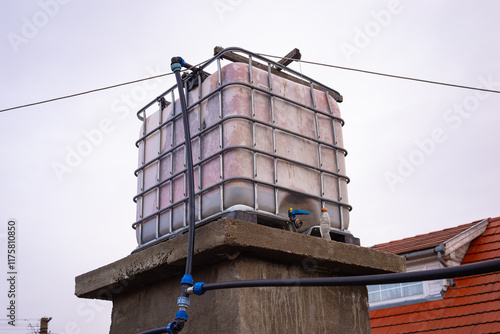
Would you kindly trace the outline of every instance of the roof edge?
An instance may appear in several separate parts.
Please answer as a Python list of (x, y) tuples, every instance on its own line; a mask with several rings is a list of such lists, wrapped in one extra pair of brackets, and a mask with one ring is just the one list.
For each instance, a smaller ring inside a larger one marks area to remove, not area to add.
[(445, 254), (443, 255), (448, 255), (454, 252), (458, 249), (462, 247), (471, 243), (475, 239), (484, 233), (489, 223), (489, 218), (485, 218), (476, 224), (445, 241), (443, 243), (445, 250)]

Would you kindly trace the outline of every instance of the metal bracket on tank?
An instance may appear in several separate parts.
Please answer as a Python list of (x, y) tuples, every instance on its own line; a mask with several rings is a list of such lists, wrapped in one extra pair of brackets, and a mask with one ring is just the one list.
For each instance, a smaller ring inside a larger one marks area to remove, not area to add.
[[(192, 72), (188, 74), (185, 73), (181, 76), (184, 81), (187, 77), (187, 83), (188, 91), (189, 91), (198, 86), (199, 83), (204, 81), (210, 74), (204, 71), (203, 71), (196, 67), (191, 68)], [(199, 81), (199, 77), (201, 78), (200, 82)]]
[(172, 103), (168, 101), (162, 96), (160, 97), (158, 97), (157, 100), (159, 104), (159, 108), (162, 110), (171, 104)]

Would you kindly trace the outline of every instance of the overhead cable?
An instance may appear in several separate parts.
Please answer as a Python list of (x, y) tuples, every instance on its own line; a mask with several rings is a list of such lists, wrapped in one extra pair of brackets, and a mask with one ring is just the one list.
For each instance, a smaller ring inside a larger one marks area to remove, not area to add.
[[(0, 110), (2, 112), (23, 108), (38, 105), (56, 101), (61, 100), (92, 93), (110, 89), (132, 84), (144, 81), (155, 79), (161, 77), (172, 75), (175, 74), (172, 72), (162, 74), (139, 79), (103, 87), (77, 93), (63, 96), (49, 99), (27, 104), (21, 105)], [(202, 62), (198, 64), (191, 67), (196, 67), (205, 62)], [(181, 72), (190, 70), (186, 69)]]
[(367, 74), (382, 76), (399, 79), (415, 81), (425, 83), (466, 89), (477, 90), (487, 92), (496, 93), (500, 93), (500, 91), (477, 87), (461, 85), (422, 79), (403, 76), (389, 74), (352, 68), (322, 63), (282, 57), (259, 53), (259, 55), (268, 57), (272, 58), (287, 59), (295, 61), (300, 63), (304, 63), (322, 66), (340, 69), (359, 72)]
[[(358, 72), (368, 74), (393, 78), (398, 79), (414, 81), (424, 83), (458, 88), (481, 91), (493, 93), (500, 93), (500, 91), (496, 90), (470, 86), (461, 85), (429, 80), (410, 77), (377, 72), (353, 68), (340, 66), (324, 63), (309, 61), (295, 59), (261, 53), (259, 55), (268, 57), (288, 60), (292, 60), (297, 62), (345, 70)], [(173, 72), (166, 73), (126, 82), (94, 89), (82, 92), (49, 99), (31, 103), (8, 108), (0, 110), (2, 112), (38, 105), (74, 97), (110, 89), (153, 79), (170, 75), (173, 75)], [(192, 67), (196, 67), (205, 62), (202, 62)], [(190, 70), (188, 69), (183, 71)]]

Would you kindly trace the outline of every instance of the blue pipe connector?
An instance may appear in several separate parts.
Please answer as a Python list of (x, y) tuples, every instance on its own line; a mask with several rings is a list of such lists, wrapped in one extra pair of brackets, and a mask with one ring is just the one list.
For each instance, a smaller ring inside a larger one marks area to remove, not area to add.
[(192, 286), (194, 283), (194, 281), (192, 275), (190, 275), (186, 274), (186, 276), (185, 274), (181, 280), (181, 284), (188, 284)]
[(186, 63), (182, 57), (173, 57), (171, 60), (171, 68), (173, 72), (181, 71), (179, 70), (186, 65)]
[(197, 295), (203, 295), (206, 291), (203, 290), (203, 285), (205, 285), (205, 283), (203, 282), (198, 282), (194, 284), (193, 288), (193, 292)]
[(171, 322), (167, 325), (166, 330), (166, 332), (170, 334), (175, 334), (172, 332), (172, 328), (175, 324), (175, 322)]
[(183, 308), (187, 309), (190, 305), (190, 301), (189, 297), (182, 297), (182, 296), (178, 298), (177, 303), (177, 304), (179, 308)]
[(166, 328), (166, 333), (173, 334), (177, 334), (181, 332), (184, 326), (184, 322), (182, 322), (182, 320), (179, 322), (175, 321), (168, 324)]
[(172, 65), (171, 63), (171, 68), (172, 72), (176, 72), (180, 71), (182, 67), (181, 64), (177, 63), (173, 63)]
[(188, 319), (188, 314), (187, 312), (183, 310), (180, 310), (176, 313), (175, 318), (177, 320), (182, 320), (187, 321)]

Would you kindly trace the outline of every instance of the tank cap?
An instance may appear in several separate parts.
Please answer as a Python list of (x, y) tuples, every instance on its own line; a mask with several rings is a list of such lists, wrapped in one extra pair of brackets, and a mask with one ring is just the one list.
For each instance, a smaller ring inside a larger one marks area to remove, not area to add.
[(326, 212), (327, 210), (326, 206), (325, 208), (324, 206), (321, 210), (322, 212)]

